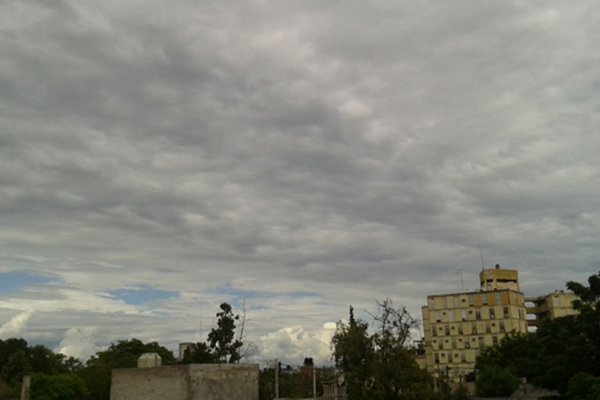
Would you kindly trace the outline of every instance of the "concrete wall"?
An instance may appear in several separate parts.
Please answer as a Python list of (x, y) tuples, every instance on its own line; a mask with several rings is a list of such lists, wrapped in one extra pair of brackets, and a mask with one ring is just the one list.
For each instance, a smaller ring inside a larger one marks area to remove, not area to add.
[(189, 364), (136, 369), (116, 369), (112, 371), (111, 392), (110, 400), (228, 400), (232, 399), (241, 400), (258, 400), (259, 369), (257, 364)]

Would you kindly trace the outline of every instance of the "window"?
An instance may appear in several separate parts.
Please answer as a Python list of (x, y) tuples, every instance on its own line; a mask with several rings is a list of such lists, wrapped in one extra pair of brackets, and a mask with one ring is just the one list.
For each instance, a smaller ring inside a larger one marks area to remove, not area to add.
[(463, 335), (464, 333), (463, 328), (463, 324), (459, 324), (458, 327), (458, 333), (459, 335)]
[(492, 306), (489, 310), (489, 313), (490, 319), (495, 319), (495, 310)]
[(436, 365), (437, 363), (438, 365), (440, 361), (440, 357), (439, 353), (434, 353), (434, 357)]
[(486, 325), (486, 333), (491, 333), (491, 326), (489, 322), (487, 322)]
[(452, 344), (451, 342), (452, 348), (452, 349), (456, 349), (457, 345), (456, 347), (456, 338), (452, 338)]
[(495, 293), (495, 304), (499, 305), (500, 303), (501, 305), (501, 294), (499, 293)]
[(501, 332), (505, 332), (505, 325), (504, 321), (500, 321), (499, 326), (500, 333)]
[(477, 323), (472, 323), (472, 334), (476, 334), (478, 333), (477, 330)]
[(553, 296), (553, 306), (556, 307), (560, 307), (560, 300), (557, 296)]
[(479, 348), (483, 348), (484, 346), (484, 338), (482, 337), (478, 337), (478, 340)]
[(462, 321), (465, 321), (467, 317), (466, 315), (466, 311), (464, 310), (462, 310), (461, 313), (461, 317)]
[(445, 325), (444, 327), (445, 335), (450, 335), (450, 329), (449, 325)]
[(448, 353), (448, 363), (452, 363), (453, 361), (452, 353), (450, 353), (452, 352)]
[(481, 294), (481, 300), (483, 305), (488, 305), (488, 298), (487, 294), (483, 293), (485, 294)]
[(434, 313), (434, 317), (436, 321), (437, 322), (441, 322), (440, 312), (436, 312)]
[(468, 300), (469, 306), (473, 306), (474, 304), (474, 296), (475, 295), (472, 294), (468, 295)]
[(437, 336), (437, 332), (436, 327), (433, 327), (432, 330), (432, 336), (435, 337)]
[(469, 341), (465, 341), (464, 345), (465, 349), (470, 349), (470, 345)]
[(509, 318), (510, 314), (509, 313), (509, 308), (507, 307), (503, 307), (503, 314), (505, 319)]
[(460, 354), (461, 360), (461, 362), (464, 362), (462, 363), (466, 362), (466, 354), (465, 352), (461, 352)]
[(476, 310), (476, 320), (481, 320), (481, 312), (478, 310)]
[(442, 350), (443, 348), (443, 344), (440, 340), (438, 347), (439, 350)]
[(492, 339), (493, 345), (498, 345), (498, 338), (497, 336), (493, 336)]

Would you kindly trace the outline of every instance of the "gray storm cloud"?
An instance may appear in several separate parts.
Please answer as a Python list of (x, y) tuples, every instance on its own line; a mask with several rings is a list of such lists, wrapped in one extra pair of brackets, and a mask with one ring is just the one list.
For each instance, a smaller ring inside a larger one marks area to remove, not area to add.
[[(294, 353), (315, 352), (326, 362), (325, 326), (346, 317), (349, 303), (359, 310), (373, 310), (375, 301), (389, 296), (418, 316), (427, 295), (461, 288), (457, 269), (463, 269), (466, 287), (476, 288), (481, 249), (486, 262), (520, 269), (523, 289), (532, 294), (563, 288), (566, 280), (582, 280), (600, 268), (596, 250), (600, 232), (598, 159), (600, 34), (595, 1), (451, 3), (391, 1), (329, 3), (300, 1), (243, 3), (177, 1), (167, 7), (161, 2), (104, 1), (91, 4), (65, 0), (2, 2), (0, 15), (0, 272), (22, 271), (53, 278), (51, 284), (0, 291), (0, 324), (8, 330), (15, 312), (31, 306), (37, 312), (24, 329), (11, 332), (81, 354), (131, 335), (175, 347), (177, 342), (201, 337), (212, 325), (219, 302), (230, 301), (239, 312), (244, 301), (248, 308), (247, 336), (268, 358), (279, 351), (278, 339), (308, 331), (284, 347)], [(111, 293), (132, 286), (176, 294), (168, 298), (122, 299)], [(77, 329), (91, 329), (85, 343), (77, 343)]]

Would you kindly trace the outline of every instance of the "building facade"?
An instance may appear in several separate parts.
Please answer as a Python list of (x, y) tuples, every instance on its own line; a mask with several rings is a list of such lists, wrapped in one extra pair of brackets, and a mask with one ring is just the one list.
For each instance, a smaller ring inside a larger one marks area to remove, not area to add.
[(427, 370), (436, 378), (443, 378), (454, 383), (469, 381), (473, 376), (477, 357), (483, 348), (499, 343), (504, 336), (510, 333), (527, 332), (525, 300), (518, 283), (518, 274), (517, 270), (503, 269), (497, 264), (495, 268), (482, 270), (480, 274), (481, 291), (433, 295), (427, 296), (427, 305), (422, 308)]
[(528, 315), (533, 316), (533, 317), (527, 321), (530, 326), (537, 326), (543, 321), (576, 314), (577, 312), (572, 305), (573, 301), (577, 299), (577, 297), (574, 293), (561, 291), (557, 291), (546, 295), (526, 298), (525, 301), (529, 304), (526, 308)]

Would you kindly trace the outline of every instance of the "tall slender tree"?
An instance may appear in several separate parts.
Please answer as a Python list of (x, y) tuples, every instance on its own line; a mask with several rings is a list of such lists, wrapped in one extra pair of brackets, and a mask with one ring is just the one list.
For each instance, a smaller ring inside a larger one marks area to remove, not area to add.
[(222, 303), (220, 306), (221, 311), (216, 314), (218, 318), (217, 323), (217, 327), (212, 329), (208, 336), (209, 343), (210, 347), (219, 361), (227, 363), (237, 363), (241, 358), (239, 350), (243, 344), (239, 339), (235, 339), (236, 321), (239, 321), (239, 315), (233, 313), (232, 308), (228, 303)]

